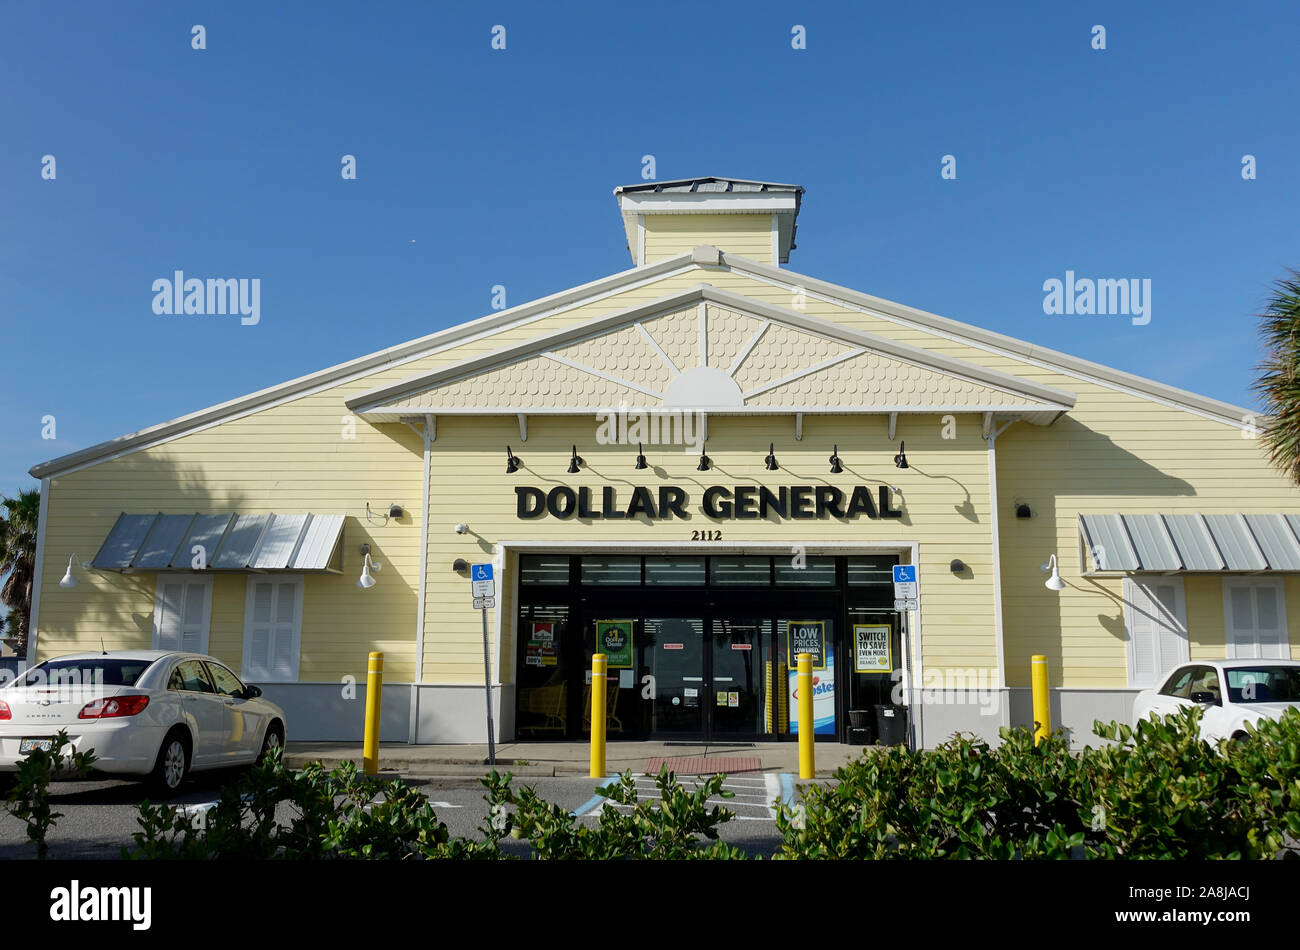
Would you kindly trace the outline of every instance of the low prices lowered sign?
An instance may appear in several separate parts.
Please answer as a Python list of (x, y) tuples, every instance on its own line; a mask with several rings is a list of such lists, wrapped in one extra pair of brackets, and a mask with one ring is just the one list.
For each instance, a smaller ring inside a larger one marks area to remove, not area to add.
[(607, 669), (633, 668), (633, 637), (634, 621), (629, 620), (596, 621), (598, 651), (607, 654)]
[(798, 734), (797, 710), (798, 696), (797, 654), (808, 653), (813, 654), (813, 704), (814, 734), (835, 734), (835, 707), (833, 646), (826, 643), (825, 621), (791, 621), (787, 623), (788, 683), (791, 734)]

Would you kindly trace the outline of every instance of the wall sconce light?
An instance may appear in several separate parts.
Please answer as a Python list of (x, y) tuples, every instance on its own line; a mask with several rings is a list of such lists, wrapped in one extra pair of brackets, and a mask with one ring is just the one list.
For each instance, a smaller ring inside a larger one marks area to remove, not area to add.
[(905, 454), (905, 442), (900, 442), (900, 452), (894, 456), (894, 463), (898, 469), (906, 469), (910, 467)]
[(1050, 576), (1045, 583), (1046, 587), (1051, 590), (1058, 591), (1065, 589), (1066, 586), (1059, 574), (1056, 555), (1052, 554), (1049, 559), (1048, 563), (1040, 565), (1042, 571), (1046, 573), (1050, 570)]
[(1026, 504), (1017, 504), (1015, 508), (1015, 517), (1018, 519), (1027, 519), (1033, 516), (1030, 507)]
[(511, 447), (507, 445), (507, 465), (506, 474), (512, 474), (518, 471), (521, 464), (521, 459), (513, 455)]
[[(76, 579), (73, 575), (73, 568), (76, 557), (75, 552), (69, 559), (66, 572), (59, 584), (60, 588), (69, 589), (74, 588), (78, 583)], [(88, 568), (84, 563), (81, 566), (83, 570)]]
[(402, 507), (396, 504), (390, 504), (389, 513), (390, 518), (400, 519), (404, 513)]
[(638, 442), (638, 454), (636, 459), (635, 470), (643, 470), (648, 467), (647, 462), (642, 450), (642, 444)]
[(579, 473), (580, 467), (585, 463), (583, 459), (577, 455), (576, 444), (572, 446), (572, 454), (570, 463), (567, 470), (568, 474), (575, 474)]
[(696, 470), (699, 471), (706, 471), (710, 469), (712, 461), (705, 453), (707, 446), (707, 440), (702, 447), (702, 450), (699, 463)]
[(966, 570), (966, 565), (959, 559), (953, 559), (950, 563), (949, 568), (951, 573), (958, 574)]
[(468, 562), (462, 558), (456, 558), (453, 562), (452, 569), (454, 572), (463, 573), (468, 570), (469, 566)]
[(843, 468), (838, 453), (838, 447), (836, 443), (833, 448), (833, 452), (828, 460), (831, 466), (830, 471), (831, 474), (842, 474)]
[(770, 443), (769, 448), (769, 453), (765, 458), (765, 468), (769, 471), (773, 471), (778, 470), (779, 466), (774, 454), (774, 443)]
[(360, 577), (357, 583), (357, 586), (364, 589), (372, 588), (377, 583), (372, 574), (372, 570), (378, 573), (381, 569), (381, 565), (377, 563), (372, 562), (370, 552), (370, 544), (363, 544), (360, 549), (363, 556), (363, 569)]

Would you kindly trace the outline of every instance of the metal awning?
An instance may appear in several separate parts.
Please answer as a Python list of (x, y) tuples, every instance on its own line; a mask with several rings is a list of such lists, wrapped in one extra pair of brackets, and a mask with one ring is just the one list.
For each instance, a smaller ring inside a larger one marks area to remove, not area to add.
[(1085, 514), (1079, 516), (1080, 533), (1086, 561), (1094, 572), (1300, 572), (1300, 514), (1195, 514)]
[[(344, 516), (340, 514), (274, 514), (242, 515), (237, 513), (197, 514), (121, 514), (91, 563), (95, 569), (123, 571), (223, 571), (246, 572), (286, 571), (342, 573), (342, 535)], [(196, 547), (201, 547), (206, 569), (195, 568)]]

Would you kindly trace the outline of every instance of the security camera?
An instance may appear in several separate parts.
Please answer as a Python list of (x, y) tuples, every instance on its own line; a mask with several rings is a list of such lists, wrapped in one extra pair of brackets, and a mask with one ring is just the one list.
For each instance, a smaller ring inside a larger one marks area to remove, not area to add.
[(459, 523), (455, 525), (455, 532), (462, 535), (468, 532), (468, 528), (467, 524), (463, 523)]

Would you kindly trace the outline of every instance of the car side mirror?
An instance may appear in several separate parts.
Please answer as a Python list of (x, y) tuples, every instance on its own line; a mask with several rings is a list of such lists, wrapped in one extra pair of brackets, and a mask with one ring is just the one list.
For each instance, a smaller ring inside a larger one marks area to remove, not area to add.
[(257, 685), (247, 685), (245, 692), (247, 698), (256, 698), (262, 696), (262, 691)]
[(1206, 691), (1198, 691), (1192, 693), (1190, 697), (1191, 701), (1199, 704), (1220, 705), (1218, 698), (1212, 692)]

